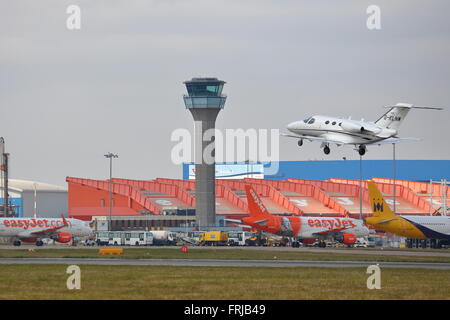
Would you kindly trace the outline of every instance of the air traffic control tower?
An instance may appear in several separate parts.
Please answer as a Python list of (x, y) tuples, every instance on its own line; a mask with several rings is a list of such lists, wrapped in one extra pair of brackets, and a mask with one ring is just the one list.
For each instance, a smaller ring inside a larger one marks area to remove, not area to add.
[[(213, 130), (215, 129), (215, 122), (218, 114), (224, 107), (226, 96), (221, 94), (225, 82), (214, 78), (193, 78), (184, 82), (187, 89), (188, 95), (184, 95), (184, 102), (186, 107), (191, 113), (195, 122), (195, 134), (194, 141), (196, 192), (195, 191), (196, 205), (196, 219), (198, 227), (206, 227), (215, 226), (216, 217), (215, 192), (215, 152), (211, 146), (215, 138)], [(210, 156), (204, 158), (204, 153)]]

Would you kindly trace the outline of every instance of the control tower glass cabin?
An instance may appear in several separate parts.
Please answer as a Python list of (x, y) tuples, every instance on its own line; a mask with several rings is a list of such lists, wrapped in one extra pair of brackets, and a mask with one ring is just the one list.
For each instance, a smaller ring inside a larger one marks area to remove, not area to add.
[(226, 96), (222, 94), (223, 87), (226, 81), (219, 80), (216, 78), (194, 78), (191, 80), (183, 82), (186, 86), (189, 95), (184, 95), (184, 99), (185, 105), (187, 109), (204, 108), (223, 109), (226, 100)]

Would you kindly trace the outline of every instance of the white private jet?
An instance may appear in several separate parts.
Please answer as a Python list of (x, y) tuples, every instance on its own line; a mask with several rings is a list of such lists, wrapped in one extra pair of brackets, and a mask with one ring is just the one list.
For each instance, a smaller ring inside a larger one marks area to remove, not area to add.
[(411, 109), (425, 109), (442, 110), (442, 108), (418, 106), (405, 103), (398, 103), (394, 106), (386, 106), (390, 110), (384, 114), (375, 122), (360, 121), (356, 120), (338, 118), (320, 115), (309, 117), (302, 121), (296, 121), (288, 124), (287, 129), (296, 135), (286, 134), (281, 134), (284, 136), (297, 138), (299, 147), (303, 145), (303, 140), (315, 141), (322, 142), (321, 146), (325, 154), (330, 154), (330, 149), (329, 144), (335, 144), (339, 146), (346, 144), (354, 145), (362, 157), (366, 152), (366, 145), (373, 144), (379, 145), (404, 141), (416, 141), (416, 138), (401, 138), (397, 137), (399, 126)]

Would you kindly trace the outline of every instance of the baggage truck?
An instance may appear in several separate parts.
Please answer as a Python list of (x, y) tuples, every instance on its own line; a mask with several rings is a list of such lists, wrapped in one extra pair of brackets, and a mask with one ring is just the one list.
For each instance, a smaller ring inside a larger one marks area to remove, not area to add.
[(201, 245), (206, 246), (206, 245), (211, 246), (216, 246), (227, 245), (228, 243), (228, 233), (223, 231), (208, 231), (203, 233), (202, 233), (199, 239), (200, 246)]

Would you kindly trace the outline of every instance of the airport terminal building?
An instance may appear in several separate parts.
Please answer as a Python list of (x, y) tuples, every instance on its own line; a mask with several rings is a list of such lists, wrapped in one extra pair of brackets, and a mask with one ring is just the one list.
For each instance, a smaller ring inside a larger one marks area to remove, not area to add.
[[(216, 164), (216, 226), (226, 226), (225, 218), (238, 218), (248, 214), (245, 192), (245, 184), (251, 184), (271, 213), (280, 214), (315, 216), (348, 216), (358, 218), (361, 213), (365, 216), (371, 214), (366, 186), (363, 182), (362, 198), (360, 198), (359, 161), (313, 161), (309, 162), (280, 162), (278, 174), (270, 176), (265, 173), (266, 166), (262, 164)], [(111, 213), (113, 230), (193, 226), (195, 222), (195, 182), (192, 178), (195, 172), (189, 164), (184, 164), (183, 169), (183, 179), (173, 179), (159, 178), (152, 180), (137, 180), (113, 178), (111, 186), (113, 195)], [(363, 179), (372, 178), (384, 194), (388, 202), (396, 204), (396, 209), (398, 214), (428, 215), (449, 206), (450, 190), (437, 180), (430, 184), (430, 179), (435, 180), (447, 179), (450, 175), (450, 161), (398, 161), (395, 193), (392, 178), (392, 161), (376, 161), (364, 160)], [(70, 217), (86, 220), (99, 219), (108, 219), (110, 211), (109, 196), (110, 180), (96, 180), (72, 177), (67, 177), (68, 189), (68, 212)]]
[[(68, 209), (68, 195), (67, 188), (41, 182), (15, 179), (8, 179), (8, 193), (9, 195), (8, 202), (10, 210), (9, 214), (19, 217), (33, 217), (35, 213), (37, 217), (60, 217), (62, 213), (67, 217)], [(0, 186), (0, 205), (3, 205), (3, 186)]]
[[(324, 180), (333, 178), (350, 179), (360, 180), (360, 160), (338, 160), (336, 161), (281, 161), (274, 163), (265, 163), (249, 162), (233, 164), (221, 163), (216, 163), (216, 178), (223, 179), (241, 179), (247, 177), (276, 180), (283, 180), (292, 178), (314, 180)], [(437, 181), (445, 179), (450, 181), (450, 160), (396, 160), (396, 179), (405, 180), (429, 182), (432, 180)], [(369, 179), (373, 177), (393, 178), (393, 160), (362, 160), (362, 179)], [(185, 163), (183, 166), (183, 179), (195, 179), (195, 166), (191, 163)]]

